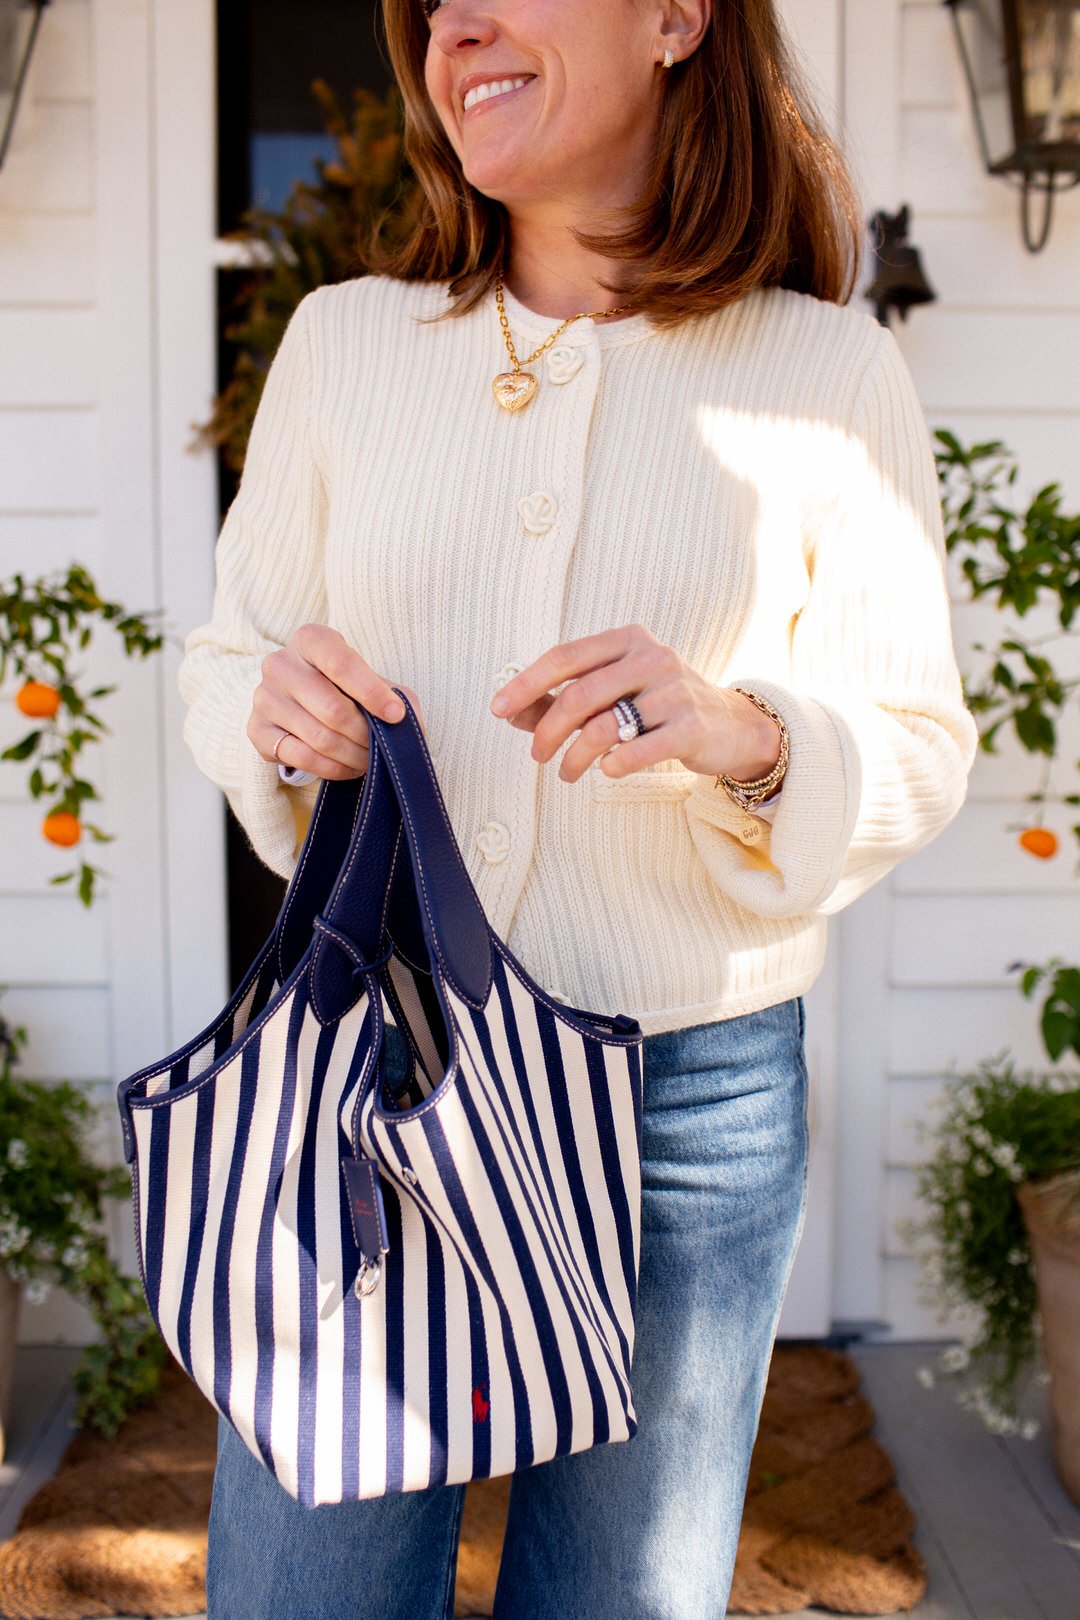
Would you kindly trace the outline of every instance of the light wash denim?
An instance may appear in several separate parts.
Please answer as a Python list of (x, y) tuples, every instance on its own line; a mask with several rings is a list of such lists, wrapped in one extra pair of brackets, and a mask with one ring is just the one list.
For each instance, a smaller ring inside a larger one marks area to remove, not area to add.
[[(631, 1442), (598, 1447), (515, 1474), (495, 1608), (495, 1620), (723, 1620), (730, 1585), (748, 1469), (775, 1331), (805, 1207), (807, 1140), (803, 1001), (797, 997), (751, 1014), (645, 1037), (641, 1269), (632, 1381), (639, 1428)], [(297, 1505), (222, 1420), (210, 1523), (208, 1574), (208, 1620), (447, 1620), (453, 1613), (454, 1572), (464, 1493), (461, 1485), (306, 1510)]]

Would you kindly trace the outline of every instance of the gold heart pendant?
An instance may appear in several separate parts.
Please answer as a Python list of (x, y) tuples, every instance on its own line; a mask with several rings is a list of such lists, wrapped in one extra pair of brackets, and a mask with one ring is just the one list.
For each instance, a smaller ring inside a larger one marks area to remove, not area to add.
[(520, 371), (501, 374), (494, 379), (492, 386), (494, 397), (501, 408), (512, 413), (524, 408), (534, 396), (538, 386), (537, 378), (528, 372)]

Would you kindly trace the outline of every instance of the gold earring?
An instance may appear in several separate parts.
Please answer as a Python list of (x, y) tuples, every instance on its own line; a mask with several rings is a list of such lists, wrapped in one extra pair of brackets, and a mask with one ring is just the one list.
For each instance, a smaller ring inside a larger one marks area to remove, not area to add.
[(670, 49), (666, 49), (664, 55), (662, 66), (666, 69), (671, 69), (674, 64), (674, 57)]

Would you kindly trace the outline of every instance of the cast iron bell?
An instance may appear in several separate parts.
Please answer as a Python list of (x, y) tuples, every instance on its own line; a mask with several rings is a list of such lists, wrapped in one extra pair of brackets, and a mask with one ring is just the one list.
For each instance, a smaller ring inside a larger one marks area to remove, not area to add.
[(910, 307), (936, 301), (936, 296), (923, 271), (918, 250), (906, 241), (909, 221), (909, 209), (906, 203), (895, 216), (879, 210), (870, 221), (876, 274), (864, 294), (874, 304), (879, 323), (888, 326), (890, 309), (897, 309), (905, 321)]

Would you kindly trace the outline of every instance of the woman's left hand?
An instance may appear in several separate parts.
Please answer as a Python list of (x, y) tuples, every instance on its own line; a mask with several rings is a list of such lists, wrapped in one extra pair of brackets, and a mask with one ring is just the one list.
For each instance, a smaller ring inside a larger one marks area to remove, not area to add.
[[(519, 728), (534, 731), (532, 755), (539, 762), (549, 761), (575, 730), (580, 733), (565, 753), (558, 774), (563, 781), (577, 781), (598, 757), (605, 775), (617, 779), (666, 759), (676, 759), (690, 770), (711, 776), (725, 773), (742, 782), (766, 776), (780, 756), (780, 736), (776, 724), (741, 693), (709, 684), (674, 651), (637, 623), (554, 646), (501, 687), (490, 708)], [(635, 740), (620, 744), (613, 706), (620, 697), (631, 697), (647, 730)]]

